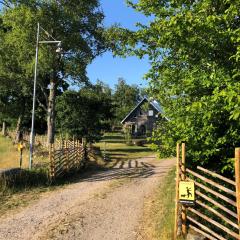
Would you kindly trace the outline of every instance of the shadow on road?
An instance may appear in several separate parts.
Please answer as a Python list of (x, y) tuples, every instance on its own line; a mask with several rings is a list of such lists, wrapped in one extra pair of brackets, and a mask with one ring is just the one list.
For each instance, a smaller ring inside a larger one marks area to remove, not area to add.
[(112, 168), (103, 170), (98, 170), (90, 171), (83, 173), (81, 177), (80, 176), (81, 181), (103, 181), (115, 179), (120, 179), (127, 178), (131, 179), (138, 178), (147, 178), (152, 176), (155, 174), (163, 174), (167, 172), (168, 172), (169, 168), (167, 167), (158, 167), (152, 164), (144, 162), (140, 160), (131, 160), (125, 161), (121, 160), (117, 160), (115, 164), (114, 164)]

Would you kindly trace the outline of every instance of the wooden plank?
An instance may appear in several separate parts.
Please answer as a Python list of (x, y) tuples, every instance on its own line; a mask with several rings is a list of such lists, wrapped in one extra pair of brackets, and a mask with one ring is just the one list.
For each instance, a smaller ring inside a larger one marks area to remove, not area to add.
[(202, 235), (203, 236), (207, 237), (207, 239), (212, 240), (218, 240), (218, 239), (207, 233), (197, 228), (190, 224), (189, 227), (190, 228), (196, 232)]
[(224, 191), (229, 194), (235, 197), (236, 197), (236, 193), (233, 191), (211, 180), (207, 179), (207, 178), (200, 175), (201, 174), (196, 173), (189, 169), (186, 169), (186, 173), (187, 172), (191, 174), (195, 177), (198, 178), (211, 185), (214, 187), (215, 187), (223, 191)]
[(232, 216), (236, 218), (237, 218), (237, 214), (227, 208), (223, 206), (219, 203), (209, 197), (205, 195), (199, 191), (198, 190), (194, 193), (199, 196), (211, 203), (213, 204), (227, 213)]
[(196, 203), (204, 208), (208, 210), (212, 213), (216, 215), (218, 217), (225, 221), (227, 223), (231, 225), (237, 229), (238, 231), (238, 225), (230, 220), (230, 219), (226, 217), (214, 209), (209, 206), (208, 206), (202, 202), (198, 200), (196, 200)]
[(236, 148), (235, 151), (235, 175), (236, 189), (236, 193), (237, 209), (238, 222), (239, 230), (239, 237), (240, 235), (240, 148)]
[(177, 143), (176, 152), (177, 157), (176, 170), (176, 188), (175, 205), (175, 221), (174, 236), (174, 240), (178, 239), (177, 238), (178, 227), (179, 213), (179, 198), (178, 200), (179, 194), (179, 170), (180, 154), (180, 147), (179, 143)]
[(189, 206), (188, 210), (205, 220), (210, 223), (214, 225), (223, 231), (237, 239), (239, 239), (239, 235), (216, 221), (210, 218), (196, 210), (190, 207)]
[(235, 207), (236, 207), (236, 202), (225, 196), (213, 190), (208, 187), (203, 185), (204, 184), (197, 183), (199, 182), (194, 181), (195, 185), (201, 188), (210, 193), (211, 193), (217, 197), (223, 200), (228, 203), (229, 203)]
[(202, 229), (209, 233), (215, 237), (220, 240), (229, 240), (227, 239), (226, 239), (221, 236), (213, 231), (209, 228), (200, 223), (191, 217), (189, 216), (187, 216), (187, 219), (192, 222), (198, 226)]
[(234, 186), (235, 186), (235, 182), (234, 181), (223, 176), (214, 172), (208, 170), (202, 167), (199, 166), (196, 168), (212, 176), (220, 179), (228, 183), (233, 185)]

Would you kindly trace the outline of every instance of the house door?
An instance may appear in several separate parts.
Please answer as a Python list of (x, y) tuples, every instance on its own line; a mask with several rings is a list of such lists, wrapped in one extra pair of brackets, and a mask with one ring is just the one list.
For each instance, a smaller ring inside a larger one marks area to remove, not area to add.
[(141, 135), (146, 135), (146, 126), (145, 125), (141, 125), (139, 129), (140, 136)]

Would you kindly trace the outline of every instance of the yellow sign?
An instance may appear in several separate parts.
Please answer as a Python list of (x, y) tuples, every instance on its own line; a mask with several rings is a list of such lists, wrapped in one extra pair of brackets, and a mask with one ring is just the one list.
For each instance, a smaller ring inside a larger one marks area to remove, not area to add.
[(195, 200), (195, 186), (194, 182), (190, 181), (180, 181), (179, 184), (179, 199), (181, 203), (193, 203)]
[(18, 145), (18, 151), (20, 152), (24, 147), (24, 145), (20, 143)]

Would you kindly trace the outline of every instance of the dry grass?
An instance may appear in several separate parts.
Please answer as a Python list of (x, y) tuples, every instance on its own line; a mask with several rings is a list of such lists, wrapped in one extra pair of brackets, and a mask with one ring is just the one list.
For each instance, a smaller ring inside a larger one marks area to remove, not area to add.
[[(20, 166), (20, 161), (19, 163), (20, 155), (20, 154), (17, 149), (17, 145), (14, 145), (11, 140), (11, 139), (6, 137), (0, 136), (0, 169), (3, 168), (16, 168)], [(28, 152), (29, 151), (25, 150), (23, 152), (23, 160), (22, 165), (24, 168), (28, 167)]]
[[(17, 148), (17, 144), (13, 144), (12, 140), (8, 137), (6, 137), (0, 136), (0, 169), (17, 168), (21, 167), (20, 166), (20, 153)], [(33, 159), (33, 165), (36, 166), (44, 166), (49, 163), (48, 152), (45, 152), (47, 151), (39, 148), (41, 147), (37, 146), (35, 148), (35, 153)], [(23, 149), (22, 164), (22, 168), (24, 169), (28, 168), (29, 164), (29, 149), (30, 148), (26, 147)]]

